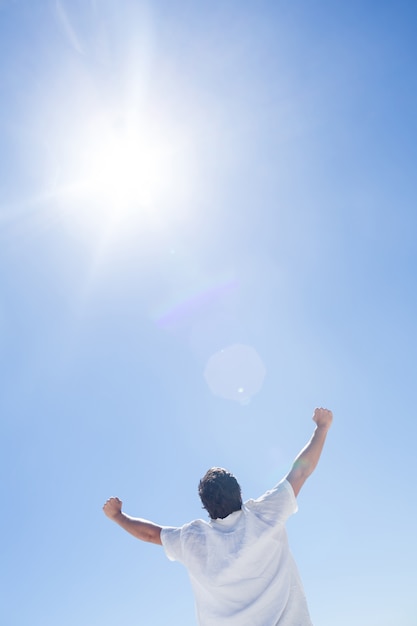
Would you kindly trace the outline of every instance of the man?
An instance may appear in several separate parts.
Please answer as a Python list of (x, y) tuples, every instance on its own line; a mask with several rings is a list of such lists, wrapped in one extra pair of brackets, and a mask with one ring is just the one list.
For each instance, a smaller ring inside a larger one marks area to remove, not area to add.
[(105, 514), (138, 539), (164, 546), (168, 559), (181, 561), (187, 568), (195, 595), (197, 618), (199, 626), (312, 626), (303, 589), (294, 560), (289, 550), (285, 527), (286, 518), (297, 511), (296, 497), (304, 483), (317, 466), (332, 419), (331, 411), (320, 408), (315, 410), (313, 417), (316, 427), (311, 439), (294, 461), (291, 471), (280, 483), (259, 498), (242, 503), (240, 487), (234, 476), (222, 468), (211, 468), (200, 481), (199, 494), (204, 507), (209, 513), (210, 521), (196, 520), (179, 528), (163, 527), (146, 520), (130, 517), (122, 512), (122, 502), (117, 498), (110, 498), (103, 507)]

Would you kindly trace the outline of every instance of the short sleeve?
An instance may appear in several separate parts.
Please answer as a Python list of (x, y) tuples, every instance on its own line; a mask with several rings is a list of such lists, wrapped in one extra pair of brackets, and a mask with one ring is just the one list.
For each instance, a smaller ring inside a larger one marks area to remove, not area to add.
[(167, 557), (172, 561), (182, 561), (183, 551), (181, 537), (182, 527), (165, 527), (167, 526), (161, 528), (161, 541), (165, 551)]
[(265, 493), (257, 499), (248, 501), (246, 505), (266, 521), (273, 524), (280, 523), (284, 524), (291, 515), (297, 512), (298, 508), (294, 492), (290, 483), (285, 478), (273, 488)]

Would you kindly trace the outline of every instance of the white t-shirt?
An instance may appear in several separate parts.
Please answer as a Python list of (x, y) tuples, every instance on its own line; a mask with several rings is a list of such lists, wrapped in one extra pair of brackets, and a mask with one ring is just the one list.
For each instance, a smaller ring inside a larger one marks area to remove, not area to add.
[(294, 560), (289, 549), (285, 527), (285, 523), (289, 516), (297, 511), (297, 505), (292, 486), (285, 480), (256, 500), (248, 500), (243, 506), (241, 511), (234, 512), (224, 519), (206, 521), (196, 520), (179, 528), (164, 527), (160, 536), (168, 558), (183, 563), (187, 568), (195, 596), (197, 619), (199, 626), (312, 626), (303, 589)]

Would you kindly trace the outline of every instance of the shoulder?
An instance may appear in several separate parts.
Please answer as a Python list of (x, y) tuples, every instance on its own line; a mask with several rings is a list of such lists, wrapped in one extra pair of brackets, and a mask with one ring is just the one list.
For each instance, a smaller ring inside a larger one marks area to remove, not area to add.
[(202, 519), (197, 519), (178, 527), (166, 526), (162, 527), (161, 534), (165, 537), (170, 535), (174, 535), (183, 537), (187, 535), (198, 534), (204, 534), (210, 528), (210, 524)]
[(182, 530), (185, 532), (203, 532), (207, 531), (210, 527), (210, 523), (201, 519), (196, 519), (182, 526)]
[(275, 521), (279, 520), (284, 521), (292, 514), (296, 512), (298, 508), (294, 492), (290, 483), (285, 478), (271, 489), (267, 491), (258, 498), (254, 500), (249, 500), (245, 502), (245, 507), (259, 514), (263, 517), (271, 518)]
[(206, 543), (206, 536), (211, 527), (208, 523), (202, 520), (195, 520), (180, 527), (162, 527), (161, 534), (161, 541), (167, 555), (170, 560), (177, 560), (184, 563), (187, 561), (187, 555), (193, 550), (197, 549)]
[(266, 500), (273, 498), (295, 498), (294, 490), (288, 480), (285, 478), (278, 483), (273, 487), (262, 494), (262, 495), (255, 499), (250, 499), (245, 502), (245, 505), (254, 506)]

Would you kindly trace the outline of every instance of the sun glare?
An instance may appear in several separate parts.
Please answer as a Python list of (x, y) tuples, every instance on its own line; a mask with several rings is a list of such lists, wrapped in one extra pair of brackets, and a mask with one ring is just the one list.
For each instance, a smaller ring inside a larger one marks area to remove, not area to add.
[(172, 173), (175, 168), (175, 154), (177, 147), (173, 138), (163, 137), (155, 128), (137, 127), (130, 125), (120, 128), (105, 122), (98, 125), (85, 143), (85, 150), (81, 174), (82, 180), (81, 186), (84, 186), (87, 195), (95, 197), (104, 203), (106, 210), (123, 212), (133, 206), (146, 210), (153, 204), (157, 204), (163, 198), (165, 189), (173, 185)]
[[(40, 93), (34, 113), (30, 113), (30, 120), (39, 138), (38, 155), (31, 154), (29, 166), (38, 168), (36, 195), (48, 201), (48, 216), (93, 245), (116, 246), (137, 229), (152, 230), (186, 217), (196, 190), (197, 164), (196, 128), (190, 128), (199, 119), (189, 111), (186, 120), (182, 110), (175, 111), (176, 98), (167, 99), (163, 81), (153, 78), (152, 69), (158, 65), (158, 56), (153, 46), (151, 19), (145, 14), (124, 16), (123, 24), (135, 24), (134, 32), (123, 30), (124, 40), (112, 41), (110, 32), (98, 34), (93, 29), (88, 45), (79, 45), (68, 16), (61, 7), (59, 16), (72, 46), (71, 52), (52, 81), (48, 75), (48, 87)], [(116, 25), (121, 16), (113, 15)], [(109, 47), (103, 47), (102, 35)], [(170, 86), (170, 95), (175, 94)]]
[[(172, 129), (156, 125), (154, 121), (148, 118), (141, 124), (125, 120), (120, 116), (103, 116), (87, 124), (87, 131), (76, 141), (78, 158), (74, 174), (75, 178), (72, 187), (72, 195), (78, 196), (84, 219), (96, 221), (100, 219), (120, 225), (126, 220), (130, 222), (134, 219), (157, 220), (167, 211), (170, 199), (175, 206), (182, 199), (186, 190), (187, 169), (184, 139)], [(87, 210), (84, 202), (88, 203)]]

